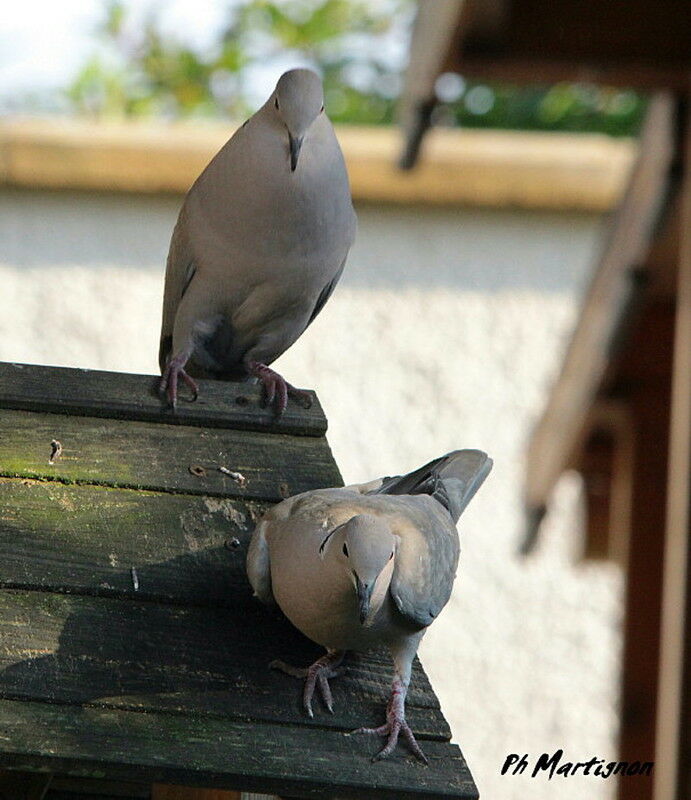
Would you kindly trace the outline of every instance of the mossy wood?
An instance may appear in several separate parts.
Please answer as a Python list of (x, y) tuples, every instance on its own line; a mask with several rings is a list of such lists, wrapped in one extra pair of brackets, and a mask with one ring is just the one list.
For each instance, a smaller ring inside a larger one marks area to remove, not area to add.
[(270, 408), (263, 408), (261, 387), (250, 383), (232, 383), (199, 380), (200, 397), (193, 403), (182, 388), (176, 412), (160, 401), (157, 377), (70, 368), (53, 368), (44, 366), (0, 362), (0, 407), (119, 419), (129, 419), (190, 425), (208, 428), (216, 427), (274, 432), (318, 437), (325, 435), (327, 423), (317, 397), (312, 392), (312, 405), (308, 410), (291, 402), (281, 418), (277, 419)]
[[(5, 410), (0, 418), (0, 475), (114, 486), (226, 497), (249, 498), (275, 502), (291, 494), (340, 483), (340, 476), (324, 438), (221, 429), (204, 429), (188, 426), (171, 427), (154, 423)], [(49, 464), (53, 440), (60, 442), (62, 452), (53, 464)], [(234, 479), (230, 472), (243, 476)]]
[(312, 720), (302, 713), (300, 683), (267, 668), (274, 657), (306, 665), (321, 651), (289, 625), (277, 609), (266, 609), (252, 598), (243, 567), (253, 526), (267, 508), (287, 495), (342, 482), (323, 434), (327, 424), (316, 402), (309, 411), (290, 406), (288, 423), (268, 422), (257, 401), (239, 407), (227, 398), (254, 394), (253, 386), (204, 383), (205, 405), (175, 419), (151, 393), (152, 377), (0, 364), (0, 642), (0, 768), (50, 773), (91, 786), (124, 781), (139, 786), (155, 782), (279, 793), (294, 796), (354, 798), (474, 798), (477, 791), (421, 667), (416, 663), (407, 715), (433, 766), (420, 766), (400, 747), (390, 763), (369, 763), (380, 742), (346, 735), (355, 727), (382, 723), (391, 677), (391, 662), (386, 652), (349, 656), (347, 672), (333, 683), (336, 714), (319, 709)]

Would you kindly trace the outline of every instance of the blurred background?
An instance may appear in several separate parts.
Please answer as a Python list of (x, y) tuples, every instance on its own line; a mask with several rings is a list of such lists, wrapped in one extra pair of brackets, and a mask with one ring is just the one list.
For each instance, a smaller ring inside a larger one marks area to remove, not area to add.
[[(476, 79), (441, 64), (432, 78), (435, 96), (427, 114), (417, 114), (409, 67), (416, 4), (411, 0), (140, 0), (28, 0), (4, 7), (0, 24), (0, 360), (155, 374), (165, 258), (173, 225), (186, 188), (237, 125), (263, 103), (283, 69), (307, 65), (324, 76), (327, 112), (336, 125), (349, 168), (359, 222), (359, 234), (340, 285), (316, 322), (276, 365), (296, 385), (316, 388), (329, 420), (329, 440), (346, 483), (402, 472), (456, 447), (484, 448), (495, 459), (494, 471), (460, 523), (462, 558), (452, 601), (424, 639), (420, 656), (484, 798), (605, 799), (616, 795), (616, 782), (578, 776), (560, 782), (499, 775), (507, 754), (564, 751), (575, 760), (616, 759), (619, 724), (624, 584), (621, 564), (611, 559), (585, 559), (582, 483), (574, 473), (565, 474), (554, 491), (538, 542), (528, 558), (519, 552), (528, 528), (523, 495), (528, 438), (547, 402), (611, 222), (638, 154), (637, 139), (648, 104), (645, 93), (562, 79), (525, 86)], [(396, 164), (401, 157), (416, 167), (403, 173)]]

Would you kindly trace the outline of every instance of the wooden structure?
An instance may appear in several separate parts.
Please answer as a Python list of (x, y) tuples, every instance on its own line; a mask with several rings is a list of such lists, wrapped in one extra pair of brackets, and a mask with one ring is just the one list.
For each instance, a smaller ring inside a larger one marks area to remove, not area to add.
[(653, 778), (620, 782), (622, 800), (680, 800), (691, 796), (691, 605), (689, 551), (691, 447), (691, 143), (688, 112), (691, 83), (691, 27), (688, 3), (681, 1), (615, 3), (598, 0), (440, 0), (436, 3), (420, 3), (402, 106), (406, 145), (402, 160), (408, 168), (414, 164), (435, 103), (434, 84), (440, 72), (451, 71), (488, 80), (542, 84), (564, 80), (598, 82), (653, 91), (635, 165), (624, 197), (611, 222), (610, 234), (596, 268), (561, 373), (530, 443), (525, 494), (532, 523), (526, 549), (531, 547), (555, 483), (566, 468), (576, 468), (584, 477), (588, 523), (584, 556), (617, 559), (627, 571), (621, 697), (620, 759), (656, 761)]
[[(337, 126), (337, 133), (346, 161), (354, 202), (430, 205), (474, 204), (483, 206), (608, 211), (618, 202), (636, 150), (633, 142), (622, 139), (508, 131), (437, 130), (427, 143), (425, 159), (415, 171), (403, 172), (395, 164), (401, 136), (391, 127)], [(231, 133), (227, 124), (143, 123), (94, 122), (75, 119), (55, 119), (47, 126), (44, 120), (0, 117), (0, 188), (120, 192), (144, 194), (184, 194)]]
[(425, 676), (417, 662), (408, 703), (408, 717), (432, 764), (425, 768), (399, 748), (391, 762), (370, 763), (379, 742), (347, 735), (354, 727), (382, 722), (392, 670), (387, 654), (352, 655), (345, 676), (333, 682), (336, 715), (318, 709), (313, 720), (302, 712), (300, 683), (267, 668), (273, 657), (308, 665), (320, 650), (291, 627), (277, 610), (268, 610), (253, 599), (245, 575), (245, 554), (253, 526), (265, 509), (289, 494), (342, 482), (324, 435), (327, 424), (316, 398), (310, 410), (290, 408), (278, 423), (260, 404), (257, 386), (203, 382), (198, 403), (181, 402), (177, 414), (162, 408), (151, 377), (0, 363), (0, 772), (0, 795), (8, 800), (123, 797), (160, 800), (231, 800), (241, 790), (325, 798), (477, 798), (476, 789)]
[(525, 549), (530, 550), (554, 486), (564, 469), (577, 469), (583, 476), (587, 523), (583, 557), (608, 558), (618, 561), (626, 571), (624, 634), (621, 693), (620, 757), (625, 760), (656, 760), (657, 790), (652, 779), (621, 782), (621, 798), (683, 798), (691, 783), (689, 748), (691, 744), (688, 710), (689, 674), (689, 631), (685, 597), (688, 593), (688, 535), (689, 445), (691, 337), (688, 328), (691, 312), (685, 284), (690, 263), (681, 258), (682, 220), (688, 210), (680, 194), (673, 144), (676, 136), (674, 104), (669, 97), (657, 96), (651, 103), (641, 142), (641, 155), (589, 289), (559, 377), (529, 446), (525, 498), (533, 521)]
[(408, 169), (416, 163), (421, 142), (430, 124), (436, 102), (435, 81), (443, 72), (456, 72), (468, 77), (492, 81), (546, 85), (562, 81), (578, 81), (651, 90), (671, 89), (684, 93), (688, 91), (691, 62), (691, 30), (687, 0), (660, 0), (651, 7), (645, 0), (618, 3), (605, 0), (553, 0), (549, 5), (539, 0), (437, 0), (433, 3), (419, 2), (410, 48), (410, 59), (399, 109), (406, 140), (401, 162)]

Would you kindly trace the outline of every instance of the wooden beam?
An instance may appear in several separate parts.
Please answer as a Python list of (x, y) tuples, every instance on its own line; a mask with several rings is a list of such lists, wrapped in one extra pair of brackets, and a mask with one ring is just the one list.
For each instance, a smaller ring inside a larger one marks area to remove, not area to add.
[(19, 772), (7, 770), (8, 771), (0, 771), (0, 800), (43, 800), (53, 777), (49, 774)]
[[(339, 126), (336, 131), (346, 159), (353, 196), (356, 201), (427, 205), (458, 205), (608, 211), (618, 203), (637, 151), (636, 142), (592, 134), (569, 134), (508, 131), (434, 130), (424, 139), (424, 157), (416, 169), (405, 173), (396, 166), (401, 147), (401, 135), (395, 128)], [(0, 186), (116, 192), (161, 193), (184, 193), (233, 131), (233, 124), (99, 123), (60, 119), (47, 124), (42, 120), (3, 119), (0, 123)]]
[(404, 152), (401, 162), (406, 170), (411, 168), (416, 162), (422, 137), (429, 126), (429, 118), (436, 102), (435, 83), (442, 70), (446, 58), (452, 47), (452, 42), (457, 34), (459, 20), (465, 4), (463, 0), (436, 0), (436, 3), (418, 3), (410, 40), (408, 66), (406, 70), (398, 111), (405, 139)]
[(652, 5), (646, 0), (629, 0), (626, 4), (599, 0), (552, 0), (548, 9), (541, 0), (468, 0), (463, 29), (456, 34), (450, 48), (448, 66), (464, 75), (477, 75), (487, 79), (534, 83), (559, 80), (586, 80), (620, 86), (662, 89), (686, 89), (691, 61), (691, 28), (687, 23), (688, 5), (686, 0), (660, 0)]
[(68, 778), (55, 776), (50, 785), (50, 794), (46, 800), (114, 800), (118, 798), (125, 800), (150, 800), (151, 790), (151, 783), (114, 782), (98, 779), (91, 779), (82, 777)]
[[(663, 555), (669, 443), (669, 412), (671, 377), (671, 355), (675, 315), (672, 303), (649, 303), (639, 316), (617, 365), (621, 383), (619, 391), (626, 391), (634, 435), (630, 522), (630, 533), (626, 555), (626, 577), (623, 632), (621, 715), (618, 758), (625, 761), (653, 761), (655, 757), (655, 727), (657, 715), (657, 702)], [(635, 781), (621, 781), (619, 787), (619, 800), (652, 800), (652, 777), (639, 776)]]
[(682, 193), (682, 218), (679, 260), (671, 419), (671, 434), (662, 616), (662, 636), (658, 706), (655, 782), (655, 800), (682, 800), (691, 790), (691, 590), (689, 583), (691, 576), (691, 548), (689, 542), (691, 523), (691, 114), (686, 117), (686, 140), (682, 145), (685, 157)]
[(529, 509), (539, 508), (545, 505), (559, 476), (572, 459), (586, 432), (587, 417), (605, 375), (620, 328), (635, 295), (637, 268), (645, 262), (664, 205), (673, 150), (673, 104), (670, 96), (660, 93), (651, 100), (641, 139), (640, 154), (621, 205), (613, 222), (609, 238), (586, 296), (583, 308), (565, 358), (561, 373), (552, 391), (546, 408), (533, 433), (529, 446), (526, 475), (526, 502)]
[(621, 400), (601, 400), (597, 401), (589, 417), (587, 428), (590, 432), (581, 453), (576, 457), (573, 467), (583, 475), (586, 507), (586, 534), (583, 553), (584, 559), (610, 559), (624, 566), (631, 521), (633, 442), (634, 435), (630, 413), (627, 404)]
[(589, 434), (578, 463), (578, 470), (582, 476), (584, 489), (586, 531), (583, 557), (589, 559), (605, 559), (609, 557), (609, 526), (611, 515), (611, 488), (614, 472), (613, 462), (616, 445), (612, 432), (602, 428), (596, 428)]
[(152, 784), (151, 800), (240, 800), (241, 796), (241, 791), (205, 789), (198, 789), (176, 785), (160, 784)]

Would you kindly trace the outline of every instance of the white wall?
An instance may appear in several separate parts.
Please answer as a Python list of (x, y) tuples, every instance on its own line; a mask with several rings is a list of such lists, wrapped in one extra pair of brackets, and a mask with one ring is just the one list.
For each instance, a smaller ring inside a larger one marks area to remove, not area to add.
[[(508, 752), (538, 754), (561, 747), (572, 760), (615, 757), (621, 577), (608, 565), (573, 566), (572, 557), (580, 536), (575, 485), (563, 482), (538, 553), (526, 561), (515, 554), (524, 528), (520, 495), (525, 441), (559, 361), (600, 235), (601, 219), (592, 215), (489, 210), (361, 207), (359, 237), (340, 286), (314, 325), (276, 365), (293, 384), (316, 388), (330, 420), (329, 441), (347, 482), (408, 470), (451, 448), (485, 448), (495, 459), (495, 469), (461, 521), (462, 554), (458, 580), (449, 607), (428, 632), (420, 655), (485, 799), (612, 798), (614, 786), (599, 778), (554, 779), (498, 776)], [(0, 194), (0, 359), (140, 372), (155, 372), (162, 280), (167, 245), (179, 202), (174, 199), (3, 190)]]

